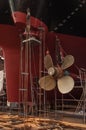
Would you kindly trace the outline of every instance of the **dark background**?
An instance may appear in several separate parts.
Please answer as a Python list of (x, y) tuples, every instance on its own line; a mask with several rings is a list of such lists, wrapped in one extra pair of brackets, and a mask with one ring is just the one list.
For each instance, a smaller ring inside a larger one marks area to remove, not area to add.
[[(14, 4), (14, 10), (19, 10), (25, 12), (28, 7), (30, 8), (31, 15), (36, 17), (43, 21), (48, 27), (49, 29), (49, 31), (54, 31), (58, 33), (68, 34), (82, 37), (86, 37), (86, 0), (12, 0)], [(14, 24), (11, 16), (11, 12), (8, 0), (0, 0), (0, 23), (3, 24)]]

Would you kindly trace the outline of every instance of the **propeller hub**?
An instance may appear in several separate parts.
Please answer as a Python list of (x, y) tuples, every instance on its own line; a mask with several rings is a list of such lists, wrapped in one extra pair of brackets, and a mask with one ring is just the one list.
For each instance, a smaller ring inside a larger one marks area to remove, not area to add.
[(56, 77), (61, 78), (63, 75), (63, 71), (61, 67), (59, 66), (55, 68), (56, 70)]
[(55, 69), (52, 67), (51, 66), (48, 70), (48, 74), (51, 76), (53, 76), (55, 73)]

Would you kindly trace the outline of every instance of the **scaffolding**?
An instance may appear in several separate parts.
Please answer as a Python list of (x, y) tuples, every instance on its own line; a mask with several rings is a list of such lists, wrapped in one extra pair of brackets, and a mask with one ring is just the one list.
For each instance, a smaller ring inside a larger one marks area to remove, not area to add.
[(78, 112), (83, 115), (84, 121), (85, 124), (86, 120), (86, 70), (83, 68), (82, 67), (79, 71), (80, 79), (80, 81), (82, 89), (82, 93), (79, 101), (76, 109), (76, 112)]
[[(21, 35), (21, 48), (20, 71), (20, 77), (19, 96), (19, 115), (22, 114), (25, 118), (29, 115), (34, 115), (46, 117), (54, 117), (56, 119), (60, 114), (60, 117), (65, 115), (66, 114), (70, 115), (74, 114), (76, 117), (77, 115), (82, 116), (85, 124), (86, 120), (86, 69), (82, 68), (78, 68), (79, 74), (79, 79), (78, 77), (79, 85), (80, 86), (76, 85), (74, 87), (74, 91), (77, 91), (77, 89), (80, 89), (81, 93), (80, 97), (77, 99), (71, 92), (66, 95), (68, 97), (66, 99), (64, 94), (60, 94), (60, 99), (58, 96), (58, 92), (59, 94), (57, 87), (54, 89), (53, 104), (53, 108), (52, 108), (47, 100), (47, 96), (48, 94), (45, 90), (41, 89), (38, 83), (39, 78), (46, 75), (46, 72), (43, 63), (44, 58), (45, 54), (45, 28), (41, 26), (40, 26), (37, 28), (36, 28), (39, 33), (38, 37), (34, 37), (31, 33), (30, 26), (31, 25), (30, 21), (30, 17), (29, 15), (29, 19), (27, 18), (28, 23), (30, 24), (26, 25), (26, 32), (25, 36)], [(56, 60), (56, 64), (57, 62), (60, 64), (63, 57), (64, 56), (60, 54), (60, 49), (64, 49), (59, 47), (61, 47), (61, 45), (59, 40), (56, 36), (56, 41), (55, 45), (56, 45), (55, 49), (56, 53), (55, 52)], [(34, 46), (37, 46), (38, 50), (39, 51), (37, 56), (38, 58), (38, 68), (36, 68), (35, 64), (36, 60), (34, 60), (35, 56), (34, 51)], [(32, 70), (36, 71), (34, 70), (38, 69), (38, 73), (37, 75), (35, 71), (35, 77)], [(34, 64), (32, 68), (33, 61), (32, 63), (32, 61), (33, 58)], [(29, 95), (30, 97), (31, 98), (29, 102)], [(28, 14), (30, 15), (30, 13)], [(52, 115), (53, 113), (53, 116)]]

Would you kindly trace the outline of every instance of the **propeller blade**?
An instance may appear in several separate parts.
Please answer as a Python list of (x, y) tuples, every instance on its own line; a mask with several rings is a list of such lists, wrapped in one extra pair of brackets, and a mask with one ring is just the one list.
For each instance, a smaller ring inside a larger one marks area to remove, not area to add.
[(56, 86), (56, 82), (53, 77), (52, 77), (48, 75), (49, 76), (45, 76), (39, 79), (39, 84), (41, 88), (47, 91), (49, 91), (55, 88)]
[(63, 70), (69, 68), (74, 62), (74, 57), (72, 55), (68, 55), (64, 57), (63, 62), (61, 66), (61, 67)]
[(63, 76), (63, 77), (58, 79), (57, 84), (59, 91), (63, 94), (69, 93), (73, 88), (74, 86), (74, 81), (72, 77), (68, 76)]
[(47, 70), (51, 67), (55, 66), (53, 64), (53, 62), (51, 56), (48, 54), (44, 57), (44, 65)]

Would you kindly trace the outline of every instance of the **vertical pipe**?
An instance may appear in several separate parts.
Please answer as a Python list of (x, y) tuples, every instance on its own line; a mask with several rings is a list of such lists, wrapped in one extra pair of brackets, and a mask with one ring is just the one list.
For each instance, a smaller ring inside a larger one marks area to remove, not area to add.
[[(41, 44), (39, 46), (39, 79), (41, 76), (42, 64), (42, 37), (41, 30), (39, 28), (40, 34), (40, 38)], [(41, 107), (42, 104), (41, 99), (42, 101), (41, 95), (42, 91), (40, 87), (39, 89), (39, 108), (40, 112), (41, 110), (42, 105)]]

